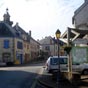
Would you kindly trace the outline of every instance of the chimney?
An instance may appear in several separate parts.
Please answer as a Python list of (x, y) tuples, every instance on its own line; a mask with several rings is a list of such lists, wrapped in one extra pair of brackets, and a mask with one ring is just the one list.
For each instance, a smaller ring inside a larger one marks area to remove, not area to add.
[(31, 38), (31, 30), (29, 30), (29, 34)]
[(16, 28), (18, 31), (18, 21), (16, 24)]

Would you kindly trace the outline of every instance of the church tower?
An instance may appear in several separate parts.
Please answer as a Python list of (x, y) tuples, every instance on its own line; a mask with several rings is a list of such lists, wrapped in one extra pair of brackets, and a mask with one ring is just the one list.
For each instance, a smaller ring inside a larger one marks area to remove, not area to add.
[(8, 7), (6, 10), (6, 12), (3, 16), (3, 21), (10, 25), (11, 27), (13, 23), (14, 22), (10, 21), (10, 16), (8, 11)]

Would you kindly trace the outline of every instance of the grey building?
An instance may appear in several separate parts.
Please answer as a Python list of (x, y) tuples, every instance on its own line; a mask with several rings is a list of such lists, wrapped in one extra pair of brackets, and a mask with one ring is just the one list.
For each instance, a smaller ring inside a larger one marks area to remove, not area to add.
[(84, 30), (88, 30), (88, 0), (85, 0), (83, 4), (74, 12), (74, 15), (72, 19), (72, 23), (75, 27), (75, 28)]
[(83, 4), (74, 12), (74, 15), (72, 19), (72, 24), (73, 24), (75, 28), (70, 28), (68, 27), (66, 31), (65, 31), (61, 37), (64, 42), (68, 43), (67, 39), (68, 33), (68, 29), (70, 31), (70, 35), (68, 36), (70, 36), (70, 40), (75, 43), (79, 44), (83, 43), (84, 44), (85, 42), (85, 45), (88, 45), (88, 0), (85, 0)]

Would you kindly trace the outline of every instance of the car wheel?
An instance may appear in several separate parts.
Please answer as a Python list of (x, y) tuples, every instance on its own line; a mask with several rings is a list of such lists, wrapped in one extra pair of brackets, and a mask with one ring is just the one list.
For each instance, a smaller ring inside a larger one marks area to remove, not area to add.
[(87, 69), (83, 71), (83, 75), (88, 75), (88, 70)]

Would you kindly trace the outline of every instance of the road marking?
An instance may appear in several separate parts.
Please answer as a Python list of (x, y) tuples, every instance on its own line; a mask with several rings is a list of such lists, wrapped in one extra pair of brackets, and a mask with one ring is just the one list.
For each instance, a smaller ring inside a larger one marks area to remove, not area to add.
[(35, 80), (32, 85), (31, 88), (35, 88), (35, 87), (37, 83), (37, 79), (43, 74), (43, 70), (45, 69), (41, 68), (36, 78), (35, 79)]

